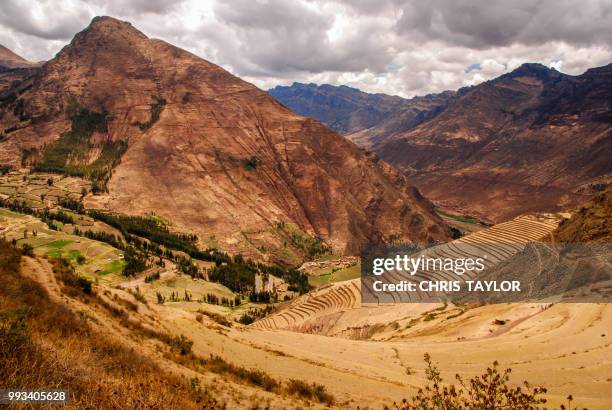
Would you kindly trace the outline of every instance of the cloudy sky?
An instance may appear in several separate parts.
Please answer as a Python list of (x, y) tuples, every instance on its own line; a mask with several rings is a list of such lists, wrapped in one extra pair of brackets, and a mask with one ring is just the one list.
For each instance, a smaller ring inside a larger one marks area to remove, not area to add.
[(539, 62), (570, 74), (581, 74), (586, 68), (612, 63), (612, 0), (425, 0), (131, 0), (0, 0), (0, 43), (28, 59), (35, 61), (50, 59), (96, 15), (110, 15), (130, 22), (150, 37), (161, 38), (218, 64), (264, 89), (280, 84), (290, 84), (294, 81), (351, 85), (370, 92), (382, 92), (407, 96), (420, 95), (477, 83), (511, 70), (524, 62)]

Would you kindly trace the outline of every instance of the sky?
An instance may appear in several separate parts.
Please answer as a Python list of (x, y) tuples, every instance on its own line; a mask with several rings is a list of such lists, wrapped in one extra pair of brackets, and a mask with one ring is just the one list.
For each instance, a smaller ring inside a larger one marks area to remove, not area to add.
[(569, 74), (580, 74), (589, 68), (612, 63), (612, 0), (290, 0), (0, 0), (0, 43), (28, 60), (37, 61), (50, 59), (97, 15), (108, 15), (130, 22), (148, 36), (161, 39), (190, 51), (265, 89), (278, 85), (288, 85), (295, 81), (347, 85), (371, 92), (380, 92), (407, 97), (455, 89), (494, 78), (527, 62), (538, 62)]

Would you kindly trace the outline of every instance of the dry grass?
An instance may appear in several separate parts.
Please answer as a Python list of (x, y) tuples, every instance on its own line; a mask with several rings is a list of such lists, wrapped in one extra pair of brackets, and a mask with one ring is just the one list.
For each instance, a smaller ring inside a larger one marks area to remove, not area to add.
[[(68, 388), (70, 392), (69, 408), (215, 408), (221, 406), (207, 392), (184, 379), (162, 370), (149, 359), (126, 347), (119, 341), (104, 335), (96, 334), (83, 317), (76, 314), (66, 306), (52, 300), (44, 288), (20, 273), (20, 252), (10, 246), (5, 241), (0, 241), (0, 363), (0, 378), (5, 388)], [(64, 278), (64, 286), (73, 294), (80, 293), (84, 298), (92, 297), (92, 289), (60, 269), (58, 275)]]

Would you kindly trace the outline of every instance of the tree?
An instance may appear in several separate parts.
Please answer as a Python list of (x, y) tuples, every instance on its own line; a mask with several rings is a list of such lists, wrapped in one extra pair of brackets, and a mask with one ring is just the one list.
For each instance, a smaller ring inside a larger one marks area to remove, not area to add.
[(24, 243), (22, 246), (22, 251), (23, 255), (29, 256), (33, 256), (33, 249), (32, 245), (28, 244), (29, 243)]

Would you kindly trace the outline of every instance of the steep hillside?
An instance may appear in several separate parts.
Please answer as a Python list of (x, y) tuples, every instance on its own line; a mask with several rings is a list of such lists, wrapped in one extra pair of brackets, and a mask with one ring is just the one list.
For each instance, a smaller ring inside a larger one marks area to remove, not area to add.
[(18, 82), (29, 76), (38, 69), (38, 65), (30, 62), (21, 57), (2, 45), (0, 45), (0, 94), (3, 94), (0, 98), (0, 105), (13, 98), (9, 93), (4, 94), (8, 88), (14, 85)]
[(598, 194), (591, 200), (574, 213), (570, 218), (563, 221), (555, 232), (555, 237), (558, 242), (591, 242), (612, 243), (612, 187), (609, 187)]
[(405, 104), (406, 100), (400, 97), (381, 94), (369, 94), (347, 86), (341, 86), (306, 84), (294, 82), (291, 86), (278, 86), (267, 91), (277, 100), (298, 114), (311, 117), (320, 121), (338, 133), (346, 134), (370, 127), (378, 123)]
[(455, 92), (447, 92), (408, 99), (384, 94), (371, 94), (346, 86), (338, 86), (294, 83), (290, 86), (278, 86), (268, 91), (272, 96), (298, 114), (311, 117), (318, 120), (339, 133), (347, 135), (349, 139), (361, 146), (369, 146), (384, 139), (394, 133), (409, 129), (437, 115), (456, 96)]
[(23, 68), (32, 66), (35, 64), (28, 61), (2, 45), (0, 45), (0, 70), (4, 69)]
[(428, 197), (449, 207), (476, 214), (498, 222), (529, 211), (554, 211), (573, 206), (589, 199), (593, 186), (610, 177), (612, 165), (607, 154), (612, 151), (612, 65), (589, 70), (580, 76), (570, 76), (537, 64), (526, 64), (512, 72), (473, 88), (450, 105), (438, 117), (396, 135), (372, 147), (382, 158), (394, 164), (414, 171), (413, 180)]
[(432, 211), (431, 205), (397, 172), (313, 120), (293, 114), (266, 93), (213, 64), (162, 41), (148, 38), (129, 24), (109, 17), (99, 17), (32, 77), (19, 82), (2, 95), (15, 94), (0, 104), (0, 126), (6, 135), (0, 143), (0, 162), (15, 166), (30, 165), (36, 170), (81, 175), (93, 180), (96, 196), (88, 196), (87, 205), (132, 214), (152, 212), (174, 223), (177, 229), (198, 234), (201, 246), (214, 246), (251, 256), (292, 261), (311, 252), (320, 237), (337, 252), (356, 253), (364, 242), (397, 239), (421, 242), (447, 239), (447, 227)]
[(416, 97), (407, 100), (403, 106), (396, 110), (381, 121), (368, 128), (363, 129), (347, 135), (346, 137), (360, 146), (371, 149), (373, 145), (383, 143), (386, 139), (399, 132), (416, 127), (420, 124), (434, 118), (446, 109), (446, 107), (468, 89), (461, 89), (456, 92), (450, 91), (446, 91), (442, 93)]

